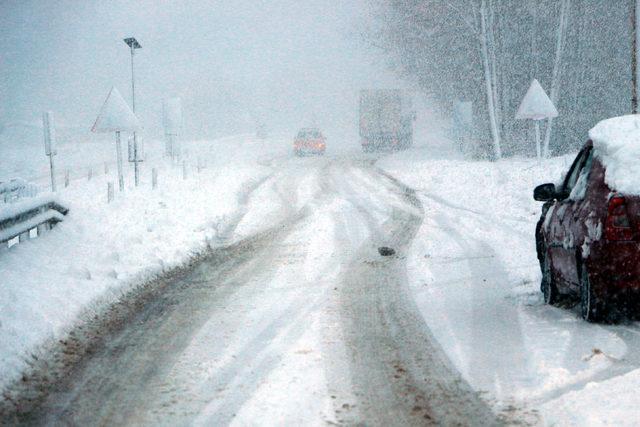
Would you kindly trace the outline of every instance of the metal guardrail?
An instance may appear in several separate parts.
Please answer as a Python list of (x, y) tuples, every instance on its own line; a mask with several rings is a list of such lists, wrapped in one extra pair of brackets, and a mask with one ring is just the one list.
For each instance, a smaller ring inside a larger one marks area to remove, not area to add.
[(19, 201), (15, 203), (0, 205), (0, 244), (4, 244), (19, 236), (19, 242), (29, 239), (30, 230), (37, 229), (39, 235), (46, 231), (59, 222), (63, 220), (69, 209), (62, 205), (53, 194), (49, 194)]
[(35, 197), (38, 193), (38, 187), (34, 184), (28, 182), (20, 178), (16, 178), (5, 182), (0, 182), (0, 202), (8, 203), (15, 202), (23, 198), (30, 197)]

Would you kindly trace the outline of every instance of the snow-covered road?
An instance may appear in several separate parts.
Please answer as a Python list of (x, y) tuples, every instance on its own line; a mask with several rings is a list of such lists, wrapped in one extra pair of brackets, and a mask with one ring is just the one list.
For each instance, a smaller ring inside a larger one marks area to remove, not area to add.
[[(422, 208), (412, 191), (375, 168), (372, 159), (283, 159), (272, 162), (274, 173), (254, 186), (241, 204), (266, 204), (268, 209), (242, 209), (220, 239), (229, 239), (186, 270), (161, 279), (152, 292), (143, 291), (136, 297), (143, 307), (128, 318), (109, 323), (113, 331), (102, 338), (89, 355), (74, 363), (65, 379), (52, 385), (44, 402), (20, 420), (34, 424), (63, 422), (78, 425), (130, 424), (197, 425), (324, 425), (331, 423), (382, 425), (466, 424), (471, 420), (488, 426), (496, 422), (489, 408), (460, 376), (431, 335), (410, 294), (405, 273), (405, 254), (422, 221)], [(396, 248), (397, 256), (384, 258), (376, 251), (380, 245)]]

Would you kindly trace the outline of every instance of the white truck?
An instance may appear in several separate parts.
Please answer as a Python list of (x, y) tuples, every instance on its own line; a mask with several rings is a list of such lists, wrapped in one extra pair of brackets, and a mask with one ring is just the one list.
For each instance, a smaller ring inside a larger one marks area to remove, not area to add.
[(409, 148), (413, 142), (413, 122), (416, 116), (410, 97), (400, 89), (373, 89), (371, 90), (361, 90), (359, 105), (359, 127), (362, 149), (366, 152), (400, 150)]

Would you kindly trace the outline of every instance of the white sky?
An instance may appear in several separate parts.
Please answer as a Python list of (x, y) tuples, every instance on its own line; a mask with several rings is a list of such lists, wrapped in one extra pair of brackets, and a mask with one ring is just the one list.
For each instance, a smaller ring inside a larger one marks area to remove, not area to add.
[(58, 124), (90, 128), (111, 86), (115, 85), (130, 103), (130, 56), (122, 38), (134, 35), (144, 47), (136, 54), (136, 105), (138, 115), (148, 132), (160, 134), (162, 101), (164, 97), (181, 96), (185, 115), (185, 133), (191, 137), (214, 136), (253, 130), (254, 116), (262, 117), (270, 130), (291, 132), (314, 121), (336, 137), (351, 138), (357, 134), (357, 90), (368, 87), (398, 86), (385, 67), (385, 58), (375, 57), (359, 36), (367, 19), (365, 0), (285, 0), (169, 1), (23, 1), (0, 2), (0, 123), (19, 121), (39, 121), (42, 110), (54, 110)]

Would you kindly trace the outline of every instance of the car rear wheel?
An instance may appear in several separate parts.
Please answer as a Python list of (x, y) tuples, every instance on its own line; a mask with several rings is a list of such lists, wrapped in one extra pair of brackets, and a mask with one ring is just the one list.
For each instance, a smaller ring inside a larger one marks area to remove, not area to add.
[(590, 280), (588, 270), (585, 264), (583, 262), (581, 267), (580, 284), (581, 286), (580, 291), (581, 315), (583, 319), (589, 322), (599, 322), (604, 316), (604, 305), (595, 294)]
[(544, 300), (545, 303), (551, 305), (557, 303), (559, 296), (558, 292), (553, 276), (551, 269), (549, 257), (548, 255), (545, 255), (542, 267), (542, 273), (541, 290), (543, 294)]

